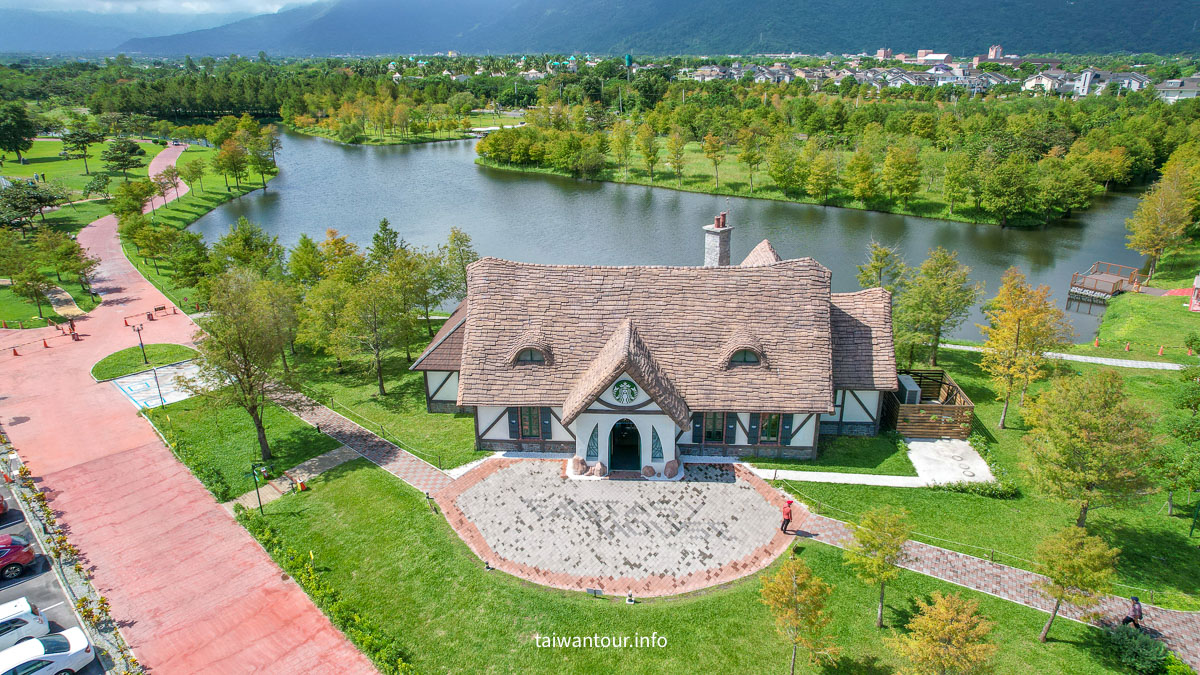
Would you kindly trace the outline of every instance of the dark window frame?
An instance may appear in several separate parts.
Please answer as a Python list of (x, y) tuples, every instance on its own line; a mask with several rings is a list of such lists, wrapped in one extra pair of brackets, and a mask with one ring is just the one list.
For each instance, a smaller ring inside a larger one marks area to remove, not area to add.
[[(520, 439), (525, 440), (542, 439), (541, 407), (518, 407), (518, 417), (519, 421), (518, 426)], [(526, 433), (532, 430), (532, 434)]]
[[(783, 415), (780, 413), (760, 413), (759, 431), (758, 444), (772, 445), (781, 443), (782, 427), (782, 421)], [(775, 432), (772, 439), (767, 433), (768, 423), (773, 417)]]
[[(725, 445), (725, 437), (726, 414), (723, 412), (705, 412), (703, 420), (703, 442), (706, 444), (716, 444)], [(715, 428), (716, 434), (713, 434), (713, 429), (709, 429), (711, 424), (710, 420), (715, 420)], [(712, 440), (712, 437), (718, 437), (718, 440)]]
[(545, 355), (539, 350), (532, 348), (522, 349), (517, 355), (516, 363), (520, 365), (544, 365), (546, 361)]
[[(761, 356), (752, 349), (738, 349), (730, 358), (730, 365), (735, 367), (750, 366), (756, 366), (761, 365)], [(746, 355), (753, 357), (753, 360), (747, 360)]]

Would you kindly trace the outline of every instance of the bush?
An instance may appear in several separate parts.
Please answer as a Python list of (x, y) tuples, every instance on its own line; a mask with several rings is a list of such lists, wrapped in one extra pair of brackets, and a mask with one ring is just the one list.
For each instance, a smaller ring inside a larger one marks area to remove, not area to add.
[(298, 582), (313, 601), (348, 638), (373, 661), (384, 675), (406, 675), (415, 672), (407, 660), (405, 651), (398, 640), (385, 633), (367, 619), (355, 611), (341, 596), (340, 591), (321, 575), (314, 566), (311, 556), (304, 556), (286, 545), (282, 537), (264, 517), (237, 504), (234, 509), (237, 520), (254, 536), (273, 559)]
[(1015, 499), (1021, 497), (1021, 491), (1015, 484), (1002, 480), (992, 482), (972, 482), (962, 481), (932, 485), (932, 489), (952, 492), (972, 494), (993, 499)]
[(1169, 653), (1165, 662), (1165, 675), (1196, 675), (1196, 671), (1183, 661), (1174, 653)]
[(1164, 672), (1170, 653), (1164, 645), (1149, 635), (1131, 625), (1123, 625), (1107, 630), (1107, 639), (1110, 652), (1118, 661), (1132, 672), (1141, 675), (1153, 675)]

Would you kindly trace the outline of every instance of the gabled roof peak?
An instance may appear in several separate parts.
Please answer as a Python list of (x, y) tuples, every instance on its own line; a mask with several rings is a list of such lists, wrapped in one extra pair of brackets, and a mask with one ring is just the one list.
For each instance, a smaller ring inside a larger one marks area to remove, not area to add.
[(742, 262), (739, 267), (747, 267), (774, 264), (782, 261), (782, 259), (767, 239), (763, 239), (759, 244), (755, 246)]

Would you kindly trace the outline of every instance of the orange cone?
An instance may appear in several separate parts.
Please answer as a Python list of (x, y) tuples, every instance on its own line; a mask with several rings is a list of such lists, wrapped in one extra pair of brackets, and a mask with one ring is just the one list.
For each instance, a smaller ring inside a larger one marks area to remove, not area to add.
[(127, 318), (125, 318), (124, 321), (125, 326), (129, 326)]
[(1130, 350), (1130, 344), (1128, 341), (1125, 346), (1124, 351), (1129, 352)]
[(12, 352), (13, 356), (19, 356), (16, 347), (12, 348)]
[(0, 328), (8, 329), (7, 328), (7, 326), (6, 321), (0, 320)]
[(1098, 347), (1099, 345), (1099, 341), (1097, 336), (1094, 341), (1094, 347)]
[(44, 339), (42, 340), (43, 344), (44, 349), (45, 348), (49, 348), (49, 347), (46, 340)]
[(13, 481), (9, 474), (7, 472), (3, 472), (3, 477), (5, 482), (10, 484), (14, 482)]
[(1160, 347), (1157, 353), (1158, 356), (1162, 356), (1164, 351), (1163, 346), (1160, 345)]

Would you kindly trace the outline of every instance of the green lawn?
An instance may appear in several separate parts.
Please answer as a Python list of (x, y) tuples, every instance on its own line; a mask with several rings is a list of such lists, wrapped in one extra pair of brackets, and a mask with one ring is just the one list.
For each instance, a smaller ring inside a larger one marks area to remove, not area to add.
[[(385, 437), (394, 442), (398, 440), (406, 447), (431, 463), (446, 469), (464, 464), (487, 455), (474, 449), (474, 426), (472, 416), (426, 412), (422, 373), (407, 370), (410, 364), (402, 350), (392, 350), (386, 355), (384, 368), (386, 396), (379, 397), (375, 378), (365, 373), (366, 362), (363, 358), (346, 361), (342, 373), (338, 373), (335, 360), (330, 357), (303, 351), (294, 359), (294, 373), (304, 386), (304, 391), (331, 408), (378, 433), (382, 423)], [(427, 342), (428, 338), (411, 348), (414, 359), (421, 352)]]
[(507, 127), (516, 126), (520, 124), (524, 121), (524, 116), (523, 112), (520, 116), (515, 116), (504, 114), (499, 115), (489, 112), (484, 112), (476, 110), (471, 113), (468, 117), (472, 127), (490, 127), (503, 125)]
[(95, 364), (91, 371), (93, 378), (100, 380), (106, 380), (148, 370), (152, 367), (167, 365), (193, 358), (198, 353), (193, 349), (183, 345), (165, 343), (145, 344), (145, 360), (140, 347), (131, 347), (106, 356)]
[[(402, 135), (398, 132), (394, 134), (385, 133), (379, 134), (374, 132), (373, 126), (363, 134), (360, 145), (392, 145), (415, 144), (438, 141), (455, 140), (471, 138), (471, 134), (461, 131), (441, 131), (417, 134)], [(307, 135), (316, 136), (339, 142), (341, 142), (336, 131), (321, 126), (312, 126), (310, 127), (291, 127), (294, 131)]]
[[(34, 173), (46, 176), (47, 181), (59, 180), (69, 188), (80, 192), (96, 173), (110, 175), (114, 183), (123, 179), (120, 172), (113, 173), (105, 170), (103, 161), (99, 158), (109, 144), (105, 143), (92, 145), (88, 151), (87, 167), (91, 175), (84, 173), (84, 159), (66, 159), (59, 154), (63, 151), (62, 142), (57, 140), (35, 140), (30, 150), (21, 154), (29, 160), (25, 165), (16, 164), (15, 153), (6, 155), (4, 166), (0, 170), (0, 175), (11, 178), (32, 179)], [(130, 171), (130, 177), (146, 177), (149, 163), (164, 147), (151, 143), (139, 143), (138, 147), (144, 149), (146, 153), (142, 158), (146, 166)]]
[(916, 471), (905, 451), (901, 449), (902, 438), (894, 434), (887, 434), (874, 437), (826, 436), (819, 438), (819, 454), (816, 460), (769, 459), (757, 459), (750, 462), (755, 466), (767, 469), (782, 469), (866, 474), (916, 476)]
[[(205, 398), (195, 397), (160, 408), (149, 409), (145, 412), (172, 444), (176, 446), (181, 459), (222, 502), (254, 489), (253, 481), (247, 474), (252, 462), (262, 461), (252, 420), (244, 410), (234, 407), (219, 408)], [(272, 476), (301, 462), (339, 447), (339, 443), (279, 406), (270, 403), (264, 410), (263, 419), (273, 458), (270, 462)]]
[[(853, 520), (866, 510), (884, 503), (908, 509), (919, 540), (976, 555), (989, 556), (994, 548), (997, 561), (1033, 570), (1034, 550), (1042, 538), (1073, 523), (1078, 511), (1071, 505), (1038, 495), (1030, 484), (1024, 465), (1026, 452), (1023, 435), (1027, 428), (1014, 401), (1005, 431), (996, 428), (1000, 407), (990, 381), (978, 366), (979, 353), (941, 351), (938, 359), (975, 403), (981, 431), (993, 439), (990, 463), (996, 473), (1022, 488), (1023, 496), (1012, 500), (998, 500), (973, 495), (929, 490), (815, 483), (785, 484), (787, 489), (820, 512), (844, 520)], [(1190, 505), (1186, 493), (1176, 495), (1177, 517), (1165, 516), (1163, 494), (1155, 494), (1122, 506), (1102, 508), (1089, 513), (1088, 530), (1123, 550), (1118, 570), (1119, 581), (1137, 589), (1154, 590), (1154, 603), (1182, 609), (1200, 609), (1200, 580), (1194, 572), (1200, 568), (1200, 536), (1188, 540)], [(1168, 409), (1178, 375), (1169, 371), (1121, 370), (1129, 395), (1146, 402), (1152, 413)], [(1068, 362), (1057, 362), (1059, 372), (1085, 376), (1098, 371), (1099, 367)], [(1117, 593), (1141, 594), (1144, 601), (1150, 593), (1117, 587)], [(1032, 392), (1047, 386), (1042, 381), (1032, 388)]]
[(32, 328), (45, 327), (48, 318), (58, 324), (67, 321), (55, 313), (52, 307), (47, 303), (43, 301), (41, 309), (43, 317), (38, 317), (38, 311), (34, 303), (18, 296), (12, 291), (11, 286), (0, 286), (0, 317), (8, 328)]
[[(699, 593), (626, 605), (621, 597), (596, 597), (535, 586), (497, 571), (487, 572), (440, 515), (431, 513), (422, 494), (364, 460), (354, 460), (313, 480), (310, 491), (287, 496), (266, 506), (267, 516), (289, 546), (300, 552), (311, 551), (317, 565), (353, 607), (403, 643), (418, 672), (491, 673), (518, 672), (786, 672), (790, 650), (759, 597), (758, 576)], [(1120, 673), (1097, 656), (1097, 630), (1066, 620), (1057, 621), (1047, 644), (1036, 641), (1044, 613), (905, 571), (889, 585), (885, 631), (873, 628), (877, 589), (860, 584), (844, 567), (839, 550), (818, 543), (800, 542), (796, 550), (821, 577), (836, 587), (831, 599), (831, 631), (845, 651), (838, 668), (817, 671), (800, 661), (797, 672), (887, 674), (901, 665), (880, 637), (891, 635), (913, 615), (913, 599), (935, 592), (963, 592), (980, 601), (980, 611), (996, 623), (997, 672)], [(533, 636), (650, 635), (656, 633), (667, 638), (666, 648), (538, 648)]]
[[(1196, 364), (1200, 363), (1196, 357), (1188, 357), (1184, 340), (1190, 332), (1200, 332), (1200, 314), (1187, 310), (1188, 297), (1151, 295), (1127, 293), (1116, 296), (1108, 304), (1098, 330), (1099, 348), (1087, 343), (1073, 346), (1068, 352), (1103, 357)], [(1160, 345), (1164, 348), (1163, 356), (1156, 355)], [(1126, 342), (1130, 343), (1130, 351), (1123, 350)]]

